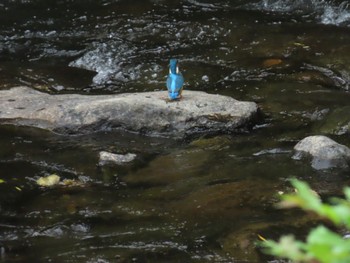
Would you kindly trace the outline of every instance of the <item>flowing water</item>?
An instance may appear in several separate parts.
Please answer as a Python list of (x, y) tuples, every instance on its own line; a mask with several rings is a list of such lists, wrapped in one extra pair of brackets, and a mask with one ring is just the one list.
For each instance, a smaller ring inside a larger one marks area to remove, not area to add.
[[(248, 133), (180, 141), (169, 138), (152, 138), (120, 131), (108, 131), (82, 136), (62, 136), (27, 127), (0, 126), (0, 262), (268, 262), (274, 259), (263, 255), (254, 247), (259, 235), (274, 239), (283, 234), (294, 233), (300, 237), (318, 220), (297, 211), (281, 211), (274, 208), (279, 192), (292, 191), (287, 178), (296, 177), (307, 181), (323, 196), (338, 195), (349, 180), (349, 169), (316, 170), (312, 168), (308, 160), (292, 160), (294, 144), (310, 134), (325, 134), (350, 147), (349, 130), (340, 124), (348, 119), (350, 92), (350, 7), (344, 1), (318, 0), (299, 1), (285, 0), (206, 0), (3, 0), (0, 4), (0, 90), (21, 85), (52, 93), (106, 94), (164, 90), (168, 61), (172, 57), (178, 58), (186, 82), (185, 89), (199, 90), (257, 102), (264, 118)], [(98, 166), (99, 151), (137, 154), (137, 159), (128, 166)], [(76, 184), (41, 189), (36, 183), (37, 178), (55, 173), (63, 179), (72, 179)]]

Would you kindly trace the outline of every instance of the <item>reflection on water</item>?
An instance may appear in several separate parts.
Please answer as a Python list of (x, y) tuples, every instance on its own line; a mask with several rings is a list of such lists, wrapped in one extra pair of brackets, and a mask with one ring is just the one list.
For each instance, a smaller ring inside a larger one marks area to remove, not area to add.
[[(26, 85), (52, 93), (76, 92), (83, 93), (115, 93), (164, 89), (168, 58), (179, 57), (187, 88), (221, 94), (244, 100), (252, 100), (258, 103), (265, 117), (249, 134), (213, 137), (181, 142), (163, 138), (150, 138), (118, 131), (71, 137), (59, 136), (36, 129), (0, 126), (0, 256), (3, 260), (26, 262), (230, 262), (265, 262), (269, 259), (261, 255), (254, 245), (258, 233), (273, 238), (290, 231), (301, 236), (316, 219), (291, 211), (276, 211), (272, 205), (278, 200), (278, 191), (290, 191), (288, 177), (296, 177), (309, 181), (319, 193), (326, 196), (338, 193), (349, 179), (348, 170), (315, 171), (307, 161), (292, 160), (293, 147), (297, 141), (311, 134), (326, 134), (349, 147), (348, 111), (350, 72), (349, 6), (343, 1), (310, 0), (306, 1), (272, 0), (208, 1), (201, 0), (104, 1), (30, 1), (8, 0), (0, 3), (0, 88), (5, 89), (17, 85)], [(126, 166), (98, 166), (99, 151), (137, 154), (136, 162)], [(52, 174), (80, 183), (41, 189), (36, 184), (36, 179)]]

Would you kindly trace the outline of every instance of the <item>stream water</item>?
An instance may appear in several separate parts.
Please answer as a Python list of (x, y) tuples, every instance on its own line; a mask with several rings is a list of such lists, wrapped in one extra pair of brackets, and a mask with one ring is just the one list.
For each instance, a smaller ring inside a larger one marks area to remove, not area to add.
[[(179, 141), (168, 138), (154, 138), (118, 131), (108, 131), (82, 136), (62, 136), (27, 127), (0, 126), (0, 262), (276, 262), (273, 258), (262, 255), (255, 245), (259, 234), (267, 238), (276, 238), (284, 234), (293, 233), (300, 237), (318, 220), (298, 211), (283, 211), (275, 209), (278, 193), (292, 191), (287, 178), (295, 177), (306, 181), (324, 197), (340, 194), (343, 187), (349, 183), (349, 169), (318, 170), (311, 167), (309, 160), (292, 160), (294, 144), (308, 135), (324, 134), (350, 147), (349, 130), (344, 123), (349, 122), (350, 79), (350, 8), (346, 2), (334, 0), (236, 0), (128, 0), (3, 0), (0, 4), (0, 90), (21, 85), (52, 93), (104, 94), (164, 90), (169, 57), (177, 57), (186, 82), (185, 89), (198, 90), (230, 96), (237, 99), (257, 102), (264, 118), (248, 133)], [(99, 151), (137, 154), (136, 162), (125, 166), (98, 166)], [(41, 189), (36, 183), (37, 178), (55, 173), (63, 179), (73, 179), (77, 184)]]

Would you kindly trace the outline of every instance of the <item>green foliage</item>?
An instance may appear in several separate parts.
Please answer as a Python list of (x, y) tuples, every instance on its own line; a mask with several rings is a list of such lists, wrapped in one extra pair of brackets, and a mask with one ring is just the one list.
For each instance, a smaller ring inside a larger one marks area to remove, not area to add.
[[(296, 262), (309, 262), (332, 263), (346, 263), (350, 262), (350, 239), (345, 239), (340, 235), (331, 231), (324, 226), (320, 225), (309, 232), (305, 242), (297, 241), (292, 235), (282, 236), (278, 242), (267, 240), (260, 243), (266, 253), (279, 257), (289, 259)], [(296, 189), (296, 193), (283, 196), (280, 205), (281, 208), (295, 207), (299, 207), (305, 210), (314, 212), (332, 222), (337, 226), (343, 226), (350, 230), (350, 188), (344, 188), (345, 199), (332, 198), (330, 205), (323, 203), (318, 195), (304, 182), (294, 179), (290, 181)]]

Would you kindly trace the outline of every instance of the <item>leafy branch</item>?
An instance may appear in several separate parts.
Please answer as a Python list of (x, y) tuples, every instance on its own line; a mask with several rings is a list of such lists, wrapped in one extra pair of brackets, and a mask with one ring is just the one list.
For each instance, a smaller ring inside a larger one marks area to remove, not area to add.
[[(296, 262), (307, 262), (312, 263), (316, 262), (325, 263), (346, 263), (350, 262), (350, 239), (347, 239), (323, 226), (320, 225), (310, 231), (305, 242), (296, 240), (293, 235), (282, 236), (278, 242), (267, 240), (260, 242), (264, 252), (279, 257), (289, 259)], [(296, 188), (296, 193), (282, 196), (282, 201), (278, 206), (282, 208), (299, 207), (307, 211), (311, 211), (331, 221), (337, 226), (343, 226), (350, 230), (350, 188), (344, 188), (345, 199), (332, 198), (330, 204), (323, 203), (319, 196), (312, 190), (307, 183), (292, 178), (291, 183)]]

